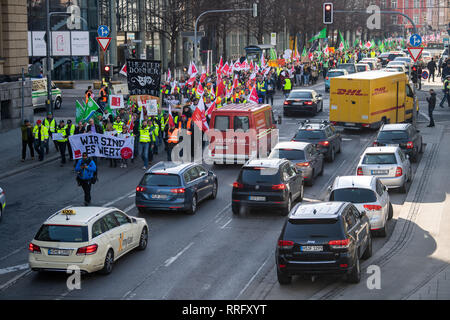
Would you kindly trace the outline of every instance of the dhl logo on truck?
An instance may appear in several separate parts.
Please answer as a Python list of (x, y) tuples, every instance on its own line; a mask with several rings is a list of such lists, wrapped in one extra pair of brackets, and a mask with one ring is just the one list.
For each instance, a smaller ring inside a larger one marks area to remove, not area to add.
[(359, 89), (337, 89), (337, 92), (334, 94), (341, 95), (358, 96), (367, 96), (367, 94), (364, 94), (360, 92), (363, 90)]
[(386, 87), (383, 87), (379, 88), (375, 88), (373, 93), (372, 96), (382, 94), (389, 92), (388, 91)]

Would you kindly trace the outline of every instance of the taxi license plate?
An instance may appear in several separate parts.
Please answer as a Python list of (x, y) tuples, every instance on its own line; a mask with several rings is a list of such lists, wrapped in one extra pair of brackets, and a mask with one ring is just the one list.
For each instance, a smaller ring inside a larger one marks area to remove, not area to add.
[(355, 123), (345, 123), (345, 126), (355, 126)]
[(389, 171), (387, 170), (372, 170), (371, 173), (373, 175), (385, 175), (389, 173)]
[(167, 195), (153, 194), (151, 196), (152, 199), (166, 199), (167, 197)]
[(323, 251), (323, 246), (301, 246), (300, 249), (303, 252), (316, 252)]
[(48, 255), (54, 255), (65, 256), (69, 256), (71, 252), (71, 250), (65, 249), (48, 249)]
[(249, 200), (254, 201), (266, 201), (266, 197), (256, 196), (251, 196), (250, 195)]

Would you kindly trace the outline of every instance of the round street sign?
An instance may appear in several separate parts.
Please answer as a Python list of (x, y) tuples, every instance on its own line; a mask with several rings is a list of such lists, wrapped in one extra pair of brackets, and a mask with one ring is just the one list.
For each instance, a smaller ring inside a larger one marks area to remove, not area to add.
[(414, 47), (418, 47), (422, 44), (422, 40), (421, 36), (417, 34), (413, 34), (409, 39), (409, 43)]
[(421, 75), (423, 79), (426, 79), (424, 80), (428, 79), (429, 74), (428, 73), (428, 72), (424, 70)]
[(109, 28), (105, 25), (100, 25), (98, 28), (97, 32), (98, 32), (99, 37), (109, 37), (107, 36), (111, 33), (110, 32)]

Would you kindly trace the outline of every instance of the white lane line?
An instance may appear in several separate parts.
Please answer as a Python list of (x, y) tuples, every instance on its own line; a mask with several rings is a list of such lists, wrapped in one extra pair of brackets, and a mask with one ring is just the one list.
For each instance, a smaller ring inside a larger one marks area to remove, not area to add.
[(29, 269), (29, 264), (27, 263), (23, 264), (10, 267), (0, 269), (0, 275), (6, 274), (9, 273), (23, 270), (28, 269)]
[(21, 273), (4, 284), (0, 285), (0, 291), (1, 291), (7, 288), (12, 285), (18, 280), (23, 277), (28, 276), (26, 275), (31, 274), (32, 271), (30, 269)]
[(269, 255), (264, 262), (256, 272), (251, 278), (240, 292), (236, 298), (234, 299), (236, 300), (242, 295), (251, 283), (261, 270), (266, 264), (272, 256), (273, 255)]
[(132, 198), (136, 196), (136, 194), (134, 193), (129, 196), (128, 197), (128, 198)]
[(346, 138), (342, 138), (342, 141), (351, 141), (354, 139)]
[(429, 121), (430, 121), (430, 120), (429, 116), (422, 112), (419, 113), (424, 117)]
[(227, 223), (225, 223), (222, 227), (221, 225), (220, 229), (224, 229), (230, 222), (231, 224), (232, 219), (229, 219)]
[(103, 207), (107, 207), (110, 206), (115, 203), (124, 199), (128, 197), (134, 193), (135, 193), (135, 190), (132, 190), (132, 191), (124, 195), (104, 204)]
[(164, 266), (167, 267), (168, 267), (174, 262), (186, 251), (195, 243), (192, 242), (181, 251), (176, 255), (166, 260)]
[(123, 211), (127, 213), (134, 208), (135, 208), (135, 204), (133, 204), (129, 206), (123, 210)]
[(11, 256), (23, 250), (23, 248), (18, 248), (20, 249), (17, 249), (13, 251), (7, 255), (1, 258), (0, 257), (0, 261), (2, 261)]

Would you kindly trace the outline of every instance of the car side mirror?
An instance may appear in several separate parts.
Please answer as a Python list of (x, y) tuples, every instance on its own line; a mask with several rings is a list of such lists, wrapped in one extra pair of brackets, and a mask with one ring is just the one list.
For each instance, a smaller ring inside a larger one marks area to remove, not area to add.
[(132, 223), (136, 223), (138, 221), (134, 218), (131, 218)]
[(332, 185), (328, 186), (327, 190), (329, 191), (327, 192), (331, 192), (332, 190)]
[(207, 172), (201, 172), (200, 174), (201, 178), (202, 176), (206, 176), (207, 174)]

